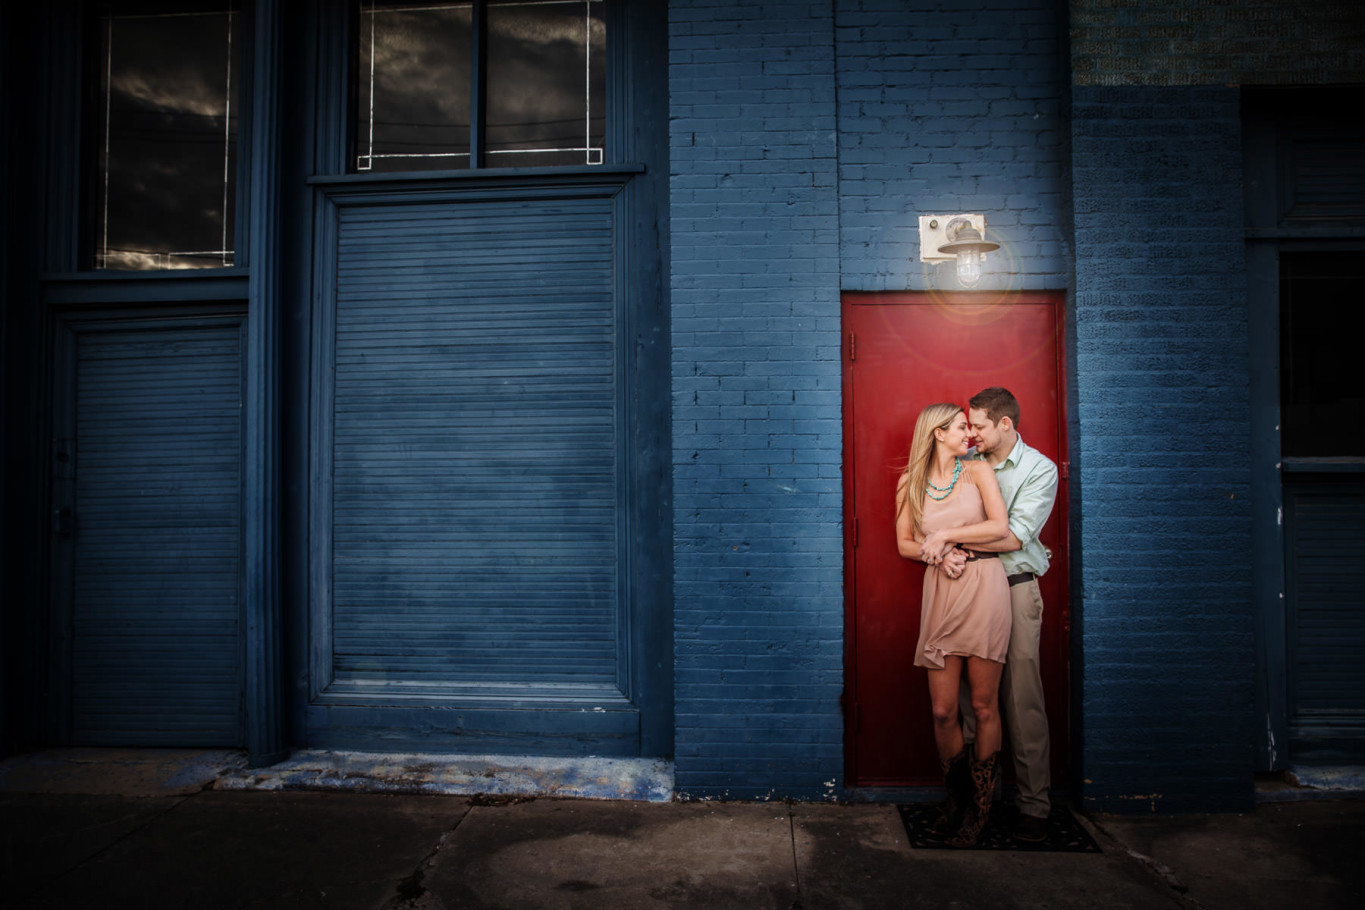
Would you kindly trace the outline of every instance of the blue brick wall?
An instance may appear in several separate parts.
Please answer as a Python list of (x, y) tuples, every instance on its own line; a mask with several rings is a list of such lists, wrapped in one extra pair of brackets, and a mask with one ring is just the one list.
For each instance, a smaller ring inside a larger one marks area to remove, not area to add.
[(1234, 88), (1095, 88), (1076, 89), (1073, 114), (1076, 257), (1073, 414), (1073, 511), (1079, 567), (1074, 637), (1080, 644), (1072, 675), (1079, 675), (1084, 797), (1092, 806), (1113, 811), (1198, 811), (1233, 807), (1251, 802), (1254, 656), (1250, 553), (1248, 352), (1238, 91)]
[(833, 28), (830, 3), (679, 1), (670, 3), (670, 111), (675, 559), (675, 669), (677, 790), (685, 796), (812, 797), (829, 792), (842, 778), (842, 585), (839, 299)]
[(843, 0), (819, 3), (676, 0), (670, 4), (670, 110), (675, 566), (676, 757), (679, 792), (692, 796), (825, 796), (842, 784), (843, 594), (839, 291), (927, 289), (938, 279), (918, 262), (918, 214), (984, 211), (1002, 250), (984, 287), (1064, 288), (1069, 271), (1065, 235), (1060, 20), (1051, 0), (980, 0), (975, 11), (905, 0)]
[(980, 288), (1065, 289), (1070, 268), (1066, 226), (1065, 129), (1061, 119), (1065, 85), (1062, 11), (1054, 0), (984, 0), (955, 4), (914, 0), (846, 0), (838, 4), (841, 248), (844, 289), (854, 290), (957, 289), (952, 266), (926, 266), (919, 262), (919, 214), (985, 213), (990, 237), (1003, 245), (989, 258)]
[(676, 752), (679, 792), (691, 796), (823, 796), (842, 784), (842, 597), (839, 291), (932, 289), (940, 278), (918, 262), (918, 214), (983, 211), (1003, 248), (986, 277), (987, 287), (1073, 290), (1068, 310), (1073, 514), (1073, 673), (1078, 681), (1074, 755), (1089, 803), (1113, 810), (1226, 808), (1250, 800), (1253, 642), (1249, 573), (1248, 373), (1237, 91), (1223, 88), (1077, 88), (1072, 121), (1065, 118), (1064, 24), (1051, 0), (982, 0), (967, 11), (899, 0), (844, 0), (817, 4), (723, 0), (670, 2), (670, 112), (675, 550)]
[(1076, 85), (1283, 85), (1354, 84), (1365, 81), (1365, 5), (1358, 0), (1320, 0), (1311, 4), (1292, 3), (1287, 0), (1163, 0), (1159, 2), (1115, 2), (1111, 0), (1071, 0), (1072, 65)]

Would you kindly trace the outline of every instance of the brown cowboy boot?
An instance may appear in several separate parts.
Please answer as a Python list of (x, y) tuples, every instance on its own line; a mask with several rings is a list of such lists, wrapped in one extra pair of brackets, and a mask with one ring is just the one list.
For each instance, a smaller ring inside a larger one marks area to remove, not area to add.
[(949, 759), (940, 758), (939, 763), (943, 773), (946, 796), (938, 807), (939, 816), (929, 829), (932, 833), (941, 837), (949, 837), (955, 834), (962, 822), (964, 812), (972, 801), (969, 749), (965, 747)]
[(973, 791), (972, 803), (965, 812), (963, 822), (956, 835), (947, 841), (949, 846), (962, 848), (974, 846), (988, 820), (998, 771), (997, 767), (998, 751), (982, 759), (973, 759), (971, 766), (971, 775)]

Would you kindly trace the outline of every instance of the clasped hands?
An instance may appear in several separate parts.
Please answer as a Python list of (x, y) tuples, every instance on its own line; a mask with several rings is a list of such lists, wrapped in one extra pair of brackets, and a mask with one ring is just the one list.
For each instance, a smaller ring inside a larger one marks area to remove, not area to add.
[(964, 570), (968, 554), (938, 532), (932, 532), (920, 544), (920, 558), (927, 566), (935, 566), (950, 578), (959, 578)]

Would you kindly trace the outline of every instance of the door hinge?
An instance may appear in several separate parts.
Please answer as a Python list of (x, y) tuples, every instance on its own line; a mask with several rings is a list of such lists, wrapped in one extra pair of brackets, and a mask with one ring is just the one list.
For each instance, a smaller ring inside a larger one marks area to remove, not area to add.
[(851, 520), (851, 546), (855, 549), (858, 545), (858, 519), (855, 515)]
[(1069, 461), (1062, 461), (1059, 466), (1060, 475), (1062, 479), (1069, 479)]
[(849, 333), (849, 360), (851, 362), (856, 360), (856, 335), (853, 333)]

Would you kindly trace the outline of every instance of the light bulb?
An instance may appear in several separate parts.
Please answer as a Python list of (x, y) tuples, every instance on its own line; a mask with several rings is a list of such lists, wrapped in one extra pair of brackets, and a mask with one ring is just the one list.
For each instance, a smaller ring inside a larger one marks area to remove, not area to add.
[(956, 272), (959, 284), (966, 288), (974, 287), (982, 278), (981, 257), (976, 249), (958, 252), (956, 256)]

